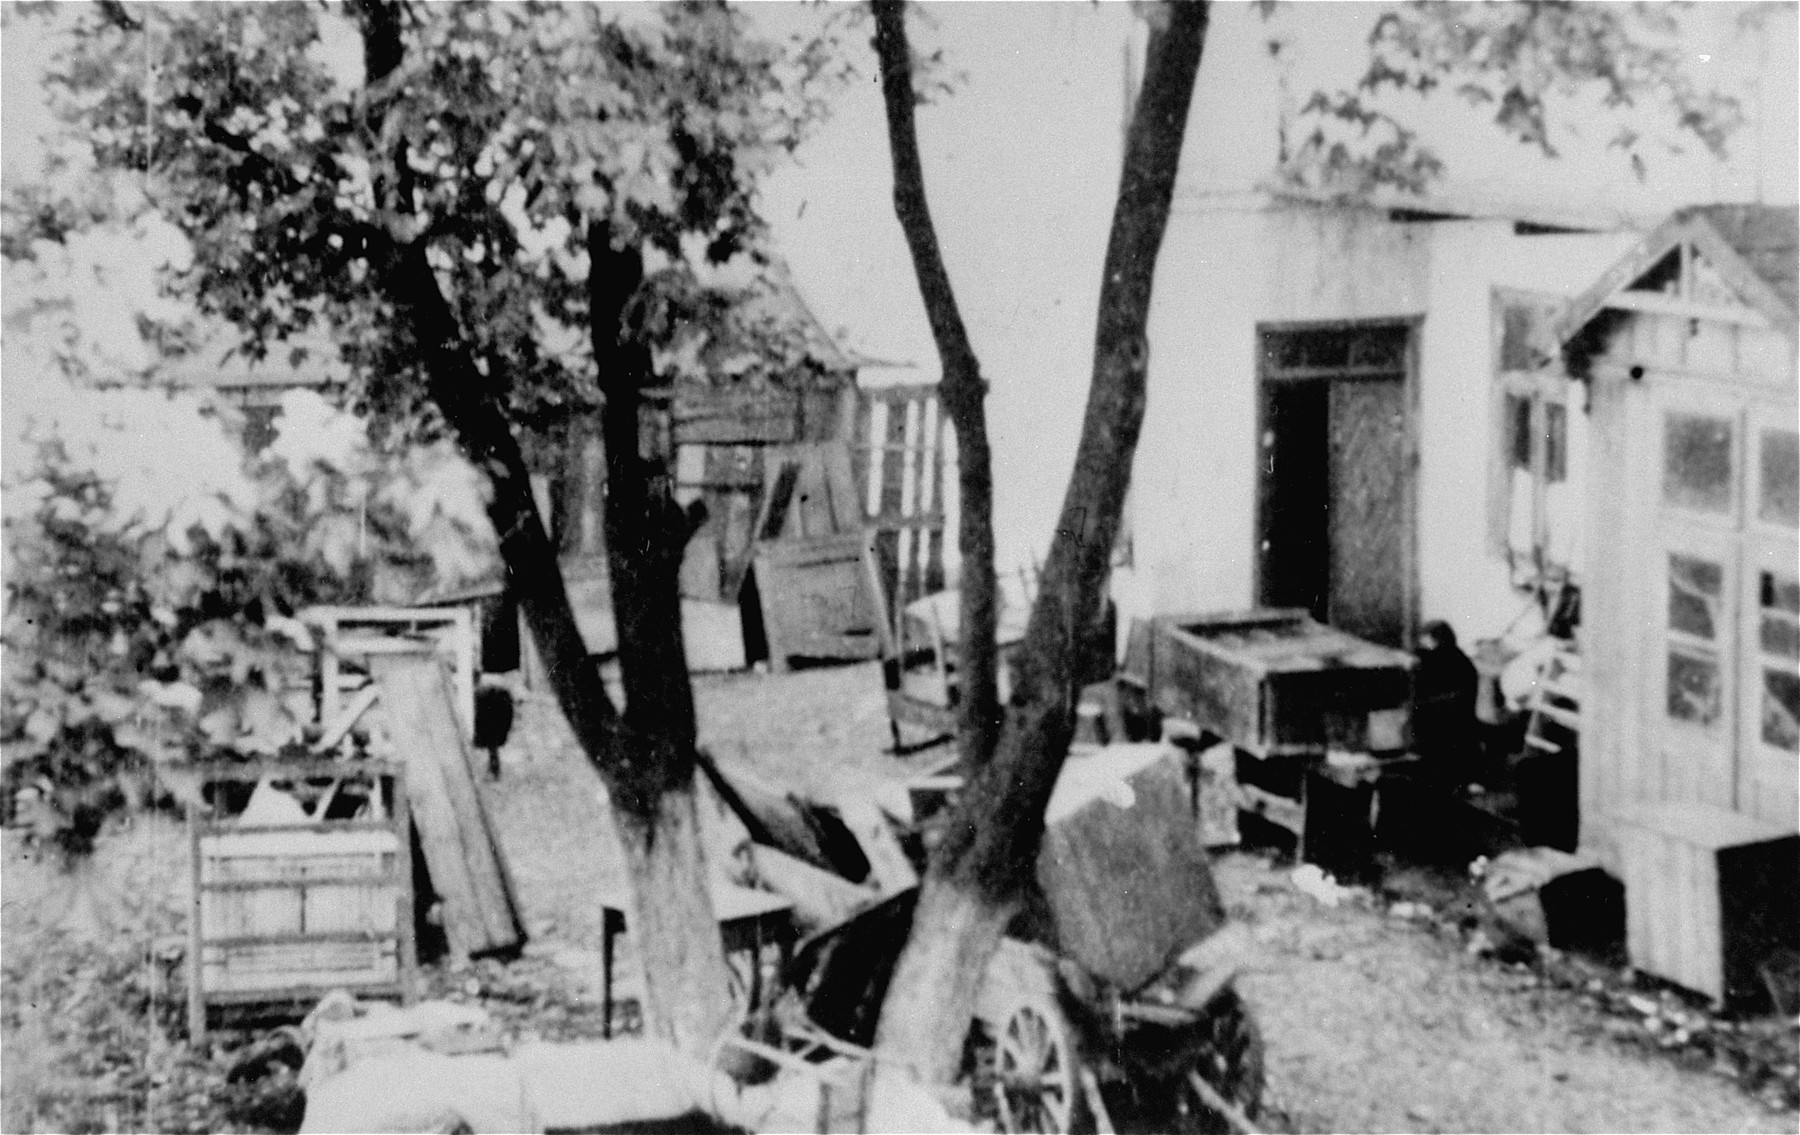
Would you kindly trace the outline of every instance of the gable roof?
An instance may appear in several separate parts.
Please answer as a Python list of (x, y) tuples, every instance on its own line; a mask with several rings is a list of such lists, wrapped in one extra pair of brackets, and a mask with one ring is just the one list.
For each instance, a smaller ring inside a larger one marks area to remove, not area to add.
[(1684, 208), (1673, 214), (1602, 275), (1593, 286), (1570, 303), (1555, 324), (1558, 341), (1568, 343), (1602, 311), (1670, 253), (1686, 244), (1694, 246), (1745, 304), (1777, 326), (1793, 328), (1800, 319), (1796, 298), (1796, 278), (1800, 273), (1800, 208), (1758, 205), (1709, 205)]
[(1797, 309), (1797, 278), (1800, 274), (1800, 209), (1757, 205), (1710, 205), (1693, 208), (1690, 212), (1706, 221), (1785, 302), (1790, 313)]

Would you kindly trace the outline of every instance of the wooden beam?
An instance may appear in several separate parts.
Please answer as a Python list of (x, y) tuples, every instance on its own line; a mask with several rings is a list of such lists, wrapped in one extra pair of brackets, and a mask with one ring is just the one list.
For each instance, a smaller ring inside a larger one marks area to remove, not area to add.
[(409, 800), (433, 883), (444, 900), (444, 925), (451, 949), (463, 956), (510, 949), (524, 938), (499, 847), (493, 838), (465, 748), (467, 735), (459, 728), (449, 681), (437, 660), (429, 657), (382, 656), (371, 659), (392, 732), (406, 754)]
[(1748, 307), (1728, 307), (1691, 301), (1647, 291), (1623, 290), (1608, 298), (1603, 305), (1607, 308), (1742, 325), (1762, 329), (1770, 329), (1771, 323), (1763, 313)]

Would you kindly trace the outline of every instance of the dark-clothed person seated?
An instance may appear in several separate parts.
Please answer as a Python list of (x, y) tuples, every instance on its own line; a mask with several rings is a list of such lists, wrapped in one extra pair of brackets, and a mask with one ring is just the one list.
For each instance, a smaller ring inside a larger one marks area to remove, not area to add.
[(1426, 622), (1419, 635), (1414, 683), (1413, 731), (1414, 749), (1425, 761), (1426, 776), (1448, 786), (1465, 786), (1475, 775), (1479, 753), (1476, 713), (1478, 678), (1475, 666), (1459, 647), (1453, 629), (1441, 619)]

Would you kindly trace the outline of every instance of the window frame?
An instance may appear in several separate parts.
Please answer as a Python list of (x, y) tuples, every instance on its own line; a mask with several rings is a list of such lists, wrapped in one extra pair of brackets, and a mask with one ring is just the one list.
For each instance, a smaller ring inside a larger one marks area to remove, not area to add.
[[(1510, 566), (1514, 586), (1526, 591), (1547, 579), (1571, 579), (1575, 574), (1570, 565), (1546, 562), (1550, 544), (1549, 486), (1568, 482), (1571, 465), (1570, 417), (1579, 404), (1570, 394), (1576, 384), (1557, 359), (1545, 359), (1529, 370), (1507, 365), (1508, 318), (1521, 309), (1532, 311), (1535, 320), (1548, 320), (1565, 302), (1555, 296), (1495, 286), (1491, 291), (1492, 351), (1489, 529), (1489, 550)], [(1529, 438), (1527, 472), (1531, 487), (1531, 561), (1519, 563), (1510, 539), (1514, 506), (1514, 484), (1519, 445), (1516, 430), (1515, 401), (1526, 401)], [(1551, 449), (1561, 458), (1555, 480), (1551, 480)], [(1552, 419), (1560, 417), (1562, 435), (1552, 443)]]

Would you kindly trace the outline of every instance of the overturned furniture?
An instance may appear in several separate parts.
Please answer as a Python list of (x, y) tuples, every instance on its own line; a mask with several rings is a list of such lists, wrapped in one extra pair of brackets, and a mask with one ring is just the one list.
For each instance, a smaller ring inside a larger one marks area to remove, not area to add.
[(1336, 854), (1353, 860), (1366, 853), (1374, 791), (1382, 778), (1407, 767), (1413, 657), (1316, 622), (1304, 610), (1270, 609), (1231, 613), (1164, 616), (1133, 623), (1121, 680), (1164, 714), (1197, 728), (1201, 745), (1224, 741), (1238, 750), (1237, 775), (1242, 808), (1292, 832), (1302, 858)]
[[(1251, 1131), (1263, 1084), (1261, 1036), (1232, 983), (1247, 947), (1247, 936), (1225, 925), (1225, 915), (1189, 805), (1190, 788), (1178, 752), (1142, 745), (1131, 756), (1071, 756), (1050, 802), (1033, 891), (987, 970), (972, 1027), (967, 1078), (976, 1115), (1008, 1131), (1070, 1131), (1087, 1122), (1109, 1131), (1114, 1113), (1159, 1130), (1205, 1130), (1220, 1124)], [(889, 897), (803, 944), (787, 977), (811, 1025), (850, 1045), (868, 1045), (912, 920), (918, 891), (913, 888)]]

